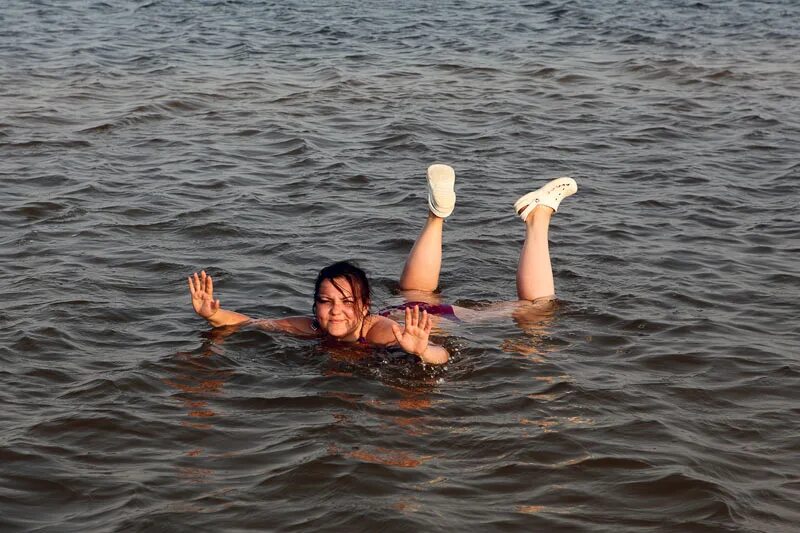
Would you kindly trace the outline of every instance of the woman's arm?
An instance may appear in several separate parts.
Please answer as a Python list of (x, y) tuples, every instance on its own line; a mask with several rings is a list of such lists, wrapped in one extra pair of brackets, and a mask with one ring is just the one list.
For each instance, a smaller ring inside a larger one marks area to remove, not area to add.
[(297, 336), (312, 337), (320, 335), (320, 330), (313, 328), (313, 319), (309, 317), (296, 316), (294, 317), (288, 317), (280, 319), (256, 319), (250, 323), (255, 327), (267, 331), (277, 331)]
[(384, 317), (375, 317), (372, 325), (367, 333), (366, 338), (371, 343), (387, 346), (396, 344), (405, 351), (420, 358), (426, 364), (446, 364), (449, 359), (449, 352), (443, 347), (432, 343), (428, 340), (432, 326), (432, 320), (424, 309), (421, 314), (417, 305), (412, 309), (407, 307), (405, 311), (405, 325), (401, 326), (392, 320)]
[(187, 279), (193, 307), (196, 313), (207, 320), (212, 327), (217, 327), (237, 325), (251, 320), (249, 316), (220, 308), (220, 301), (213, 298), (213, 281), (211, 276), (202, 271), (199, 276), (195, 273)]
[(213, 278), (203, 271), (199, 275), (195, 273), (188, 278), (188, 282), (194, 310), (199, 315), (207, 320), (212, 327), (219, 327), (241, 325), (248, 323), (260, 329), (268, 331), (279, 331), (300, 336), (314, 336), (320, 333), (312, 327), (313, 321), (310, 317), (289, 317), (281, 319), (253, 319), (246, 315), (221, 308), (219, 300), (213, 298)]

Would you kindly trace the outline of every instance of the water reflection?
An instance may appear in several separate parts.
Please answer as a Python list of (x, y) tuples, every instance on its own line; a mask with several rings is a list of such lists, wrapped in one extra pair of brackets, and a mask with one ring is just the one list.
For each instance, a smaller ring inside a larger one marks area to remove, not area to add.
[[(401, 396), (390, 399), (371, 398), (365, 401), (361, 395), (338, 391), (328, 392), (327, 395), (345, 401), (349, 406), (346, 413), (332, 413), (334, 424), (344, 430), (355, 428), (357, 435), (364, 435), (363, 429), (376, 423), (381, 428), (380, 433), (397, 435), (398, 429), (411, 439), (429, 434), (428, 420), (424, 413), (434, 404), (430, 396), (437, 386), (434, 378), (419, 381), (412, 386), (403, 386), (395, 384), (385, 384)], [(406, 468), (417, 468), (436, 456), (413, 453), (408, 446), (400, 448), (367, 442), (351, 442), (348, 448), (339, 443), (331, 443), (328, 448), (328, 453), (359, 462)], [(361, 410), (364, 406), (369, 408), (365, 416)]]
[(376, 446), (354, 447), (350, 450), (343, 450), (334, 444), (330, 444), (327, 452), (331, 455), (336, 455), (363, 462), (403, 468), (415, 468), (420, 466), (434, 456), (418, 456), (404, 450), (399, 450)]
[[(176, 357), (177, 364), (173, 371), (174, 376), (161, 380), (178, 392), (172, 397), (180, 403), (186, 412), (186, 419), (181, 421), (182, 426), (206, 432), (213, 430), (214, 424), (218, 419), (220, 412), (211, 406), (210, 401), (222, 395), (224, 386), (234, 372), (214, 367), (211, 359), (223, 353), (219, 346), (234, 330), (230, 328), (219, 328), (203, 334), (206, 339), (198, 350), (193, 352), (177, 352)], [(209, 457), (202, 448), (191, 448), (185, 452), (184, 457), (195, 464), (183, 464), (177, 465), (179, 477), (194, 483), (208, 482), (214, 472), (213, 469), (201, 466)]]
[(556, 304), (546, 306), (520, 305), (513, 309), (511, 316), (514, 322), (524, 335), (522, 338), (510, 338), (503, 341), (501, 348), (504, 352), (520, 354), (527, 357), (531, 362), (538, 363), (544, 362), (543, 355), (554, 350), (554, 346), (543, 341), (551, 330), (556, 312)]

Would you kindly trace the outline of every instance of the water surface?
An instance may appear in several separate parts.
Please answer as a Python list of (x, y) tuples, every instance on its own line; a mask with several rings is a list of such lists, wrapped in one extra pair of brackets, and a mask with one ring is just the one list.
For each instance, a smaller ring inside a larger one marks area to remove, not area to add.
[[(382, 2), (128, 1), (8, 1), (0, 11), (0, 232), (3, 253), (0, 322), (0, 527), (3, 531), (486, 530), (599, 531), (792, 531), (800, 521), (798, 307), (798, 154), (800, 150), (800, 10), (795, 2), (583, 2)], [(222, 304), (257, 317), (308, 313), (315, 271), (334, 260), (355, 259), (372, 275), (378, 306), (398, 301), (396, 279), (425, 215), (424, 169), (435, 161), (456, 167), (459, 204), (446, 225), (442, 299), (469, 305), (514, 298), (514, 273), (524, 229), (510, 205), (550, 176), (573, 175), (581, 187), (553, 219), (550, 239), (560, 306), (549, 318), (524, 324), (511, 319), (453, 326), (439, 338), (455, 355), (445, 369), (423, 368), (394, 351), (354, 352), (278, 335), (246, 330), (224, 337), (192, 314), (184, 277), (201, 267), (214, 274)]]

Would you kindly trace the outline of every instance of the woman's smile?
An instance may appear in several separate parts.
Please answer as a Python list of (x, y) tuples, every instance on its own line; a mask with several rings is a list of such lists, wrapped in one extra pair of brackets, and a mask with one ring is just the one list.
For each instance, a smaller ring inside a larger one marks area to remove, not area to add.
[(316, 317), (322, 329), (329, 335), (342, 340), (358, 340), (363, 320), (367, 310), (358, 304), (358, 296), (353, 294), (353, 289), (349, 281), (345, 278), (337, 278), (333, 280), (324, 280), (320, 286), (319, 295), (316, 302)]

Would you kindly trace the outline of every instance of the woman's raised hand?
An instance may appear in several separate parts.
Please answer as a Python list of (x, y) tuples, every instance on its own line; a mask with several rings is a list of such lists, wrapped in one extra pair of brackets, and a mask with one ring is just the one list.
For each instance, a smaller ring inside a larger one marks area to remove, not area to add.
[(208, 319), (220, 309), (220, 301), (213, 298), (213, 281), (211, 276), (202, 271), (199, 276), (195, 273), (187, 278), (193, 307), (196, 313), (202, 317)]
[(405, 324), (402, 328), (397, 324), (392, 324), (392, 330), (399, 345), (406, 352), (422, 357), (428, 347), (429, 341), (428, 341), (432, 326), (432, 319), (424, 309), (421, 314), (418, 306), (414, 306), (413, 310), (407, 307), (405, 310)]

